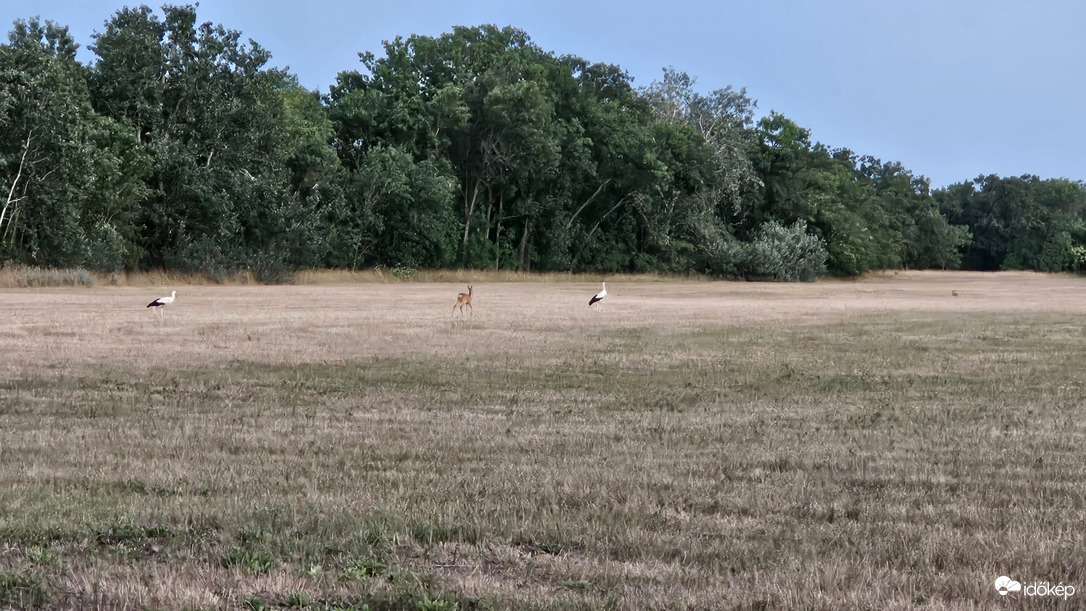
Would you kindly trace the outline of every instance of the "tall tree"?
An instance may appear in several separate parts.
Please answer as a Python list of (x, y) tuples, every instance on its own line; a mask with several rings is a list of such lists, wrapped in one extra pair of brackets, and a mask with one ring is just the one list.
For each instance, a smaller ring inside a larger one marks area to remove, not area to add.
[(969, 269), (993, 270), (1000, 269), (1031, 269), (1039, 271), (1078, 270), (1085, 262), (1086, 232), (1083, 228), (1083, 213), (1086, 191), (1082, 183), (1065, 180), (1043, 180), (1036, 176), (1006, 177), (988, 175), (938, 191), (935, 196), (942, 210), (953, 222), (967, 225), (973, 236), (972, 242), (964, 249), (963, 266)]
[(915, 268), (956, 268), (960, 263), (960, 249), (970, 242), (971, 237), (965, 225), (951, 225), (943, 214), (939, 211), (938, 204), (931, 195), (929, 181), (923, 176), (915, 176), (901, 164), (897, 162), (884, 163), (870, 155), (858, 159), (852, 158), (860, 182), (872, 185), (875, 190), (876, 197), (888, 220), (892, 244), (901, 244), (896, 254), (903, 266)]
[[(717, 248), (721, 241), (727, 240), (733, 224), (743, 222), (745, 213), (754, 205), (748, 198), (761, 184), (747, 151), (757, 142), (753, 122), (756, 102), (747, 96), (745, 89), (736, 91), (729, 86), (706, 95), (695, 91), (696, 78), (672, 69), (665, 69), (663, 78), (643, 90), (643, 94), (651, 106), (658, 121), (688, 126), (702, 142), (693, 142), (679, 165), (701, 176), (697, 185), (690, 185), (683, 197), (687, 213), (682, 225), (686, 235), (679, 243), (687, 253), (698, 253), (697, 260), (703, 260), (707, 251)], [(670, 199), (677, 203), (676, 194), (671, 193)], [(667, 206), (674, 210), (674, 203)]]
[(320, 211), (307, 207), (304, 160), (330, 162), (303, 151), (313, 141), (295, 138), (307, 134), (297, 97), (292, 111), (289, 92), (298, 85), (281, 70), (265, 68), (271, 54), (253, 40), (244, 45), (238, 32), (210, 23), (197, 24), (195, 6), (165, 6), (161, 20), (146, 7), (119, 10), (94, 43), (100, 56), (92, 75), (99, 107), (129, 126), (153, 160), (152, 195), (142, 202), (146, 264), (224, 273), (232, 268), (253, 268), (260, 277), (274, 277), (295, 266), (317, 264), (325, 253)]
[(146, 191), (141, 180), (146, 173), (147, 160), (135, 145), (135, 138), (111, 120), (94, 113), (83, 67), (74, 59), (77, 46), (65, 27), (33, 20), (16, 22), (7, 45), (0, 46), (0, 127), (8, 137), (0, 139), (0, 172), (7, 197), (0, 207), (0, 247), (5, 256), (23, 262), (54, 266), (86, 266), (109, 271), (133, 262), (139, 251), (135, 243), (137, 204)]

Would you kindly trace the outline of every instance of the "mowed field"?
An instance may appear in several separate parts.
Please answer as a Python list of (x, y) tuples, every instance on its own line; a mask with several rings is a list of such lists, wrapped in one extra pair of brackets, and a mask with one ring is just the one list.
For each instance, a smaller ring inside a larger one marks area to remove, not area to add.
[[(851, 281), (775, 284), (610, 278), (603, 310), (588, 309), (597, 281), (474, 282), (473, 316), (449, 313), (464, 284), (399, 282), (280, 286), (183, 286), (0, 289), (0, 607), (49, 608), (663, 609), (1022, 608), (1086, 606), (1086, 278), (1015, 273), (900, 272)], [(998, 594), (993, 583), (1000, 576), (1077, 588), (1070, 598)], [(173, 289), (179, 294), (162, 318), (143, 306)]]

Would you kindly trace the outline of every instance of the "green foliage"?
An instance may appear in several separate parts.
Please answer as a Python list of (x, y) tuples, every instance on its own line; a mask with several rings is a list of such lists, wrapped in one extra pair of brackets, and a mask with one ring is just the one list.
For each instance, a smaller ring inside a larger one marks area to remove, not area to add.
[(138, 256), (136, 220), (139, 200), (148, 191), (144, 182), (149, 166), (132, 137), (115, 122), (94, 112), (85, 68), (75, 61), (75, 44), (65, 28), (35, 19), (16, 22), (9, 45), (0, 46), (0, 128), (7, 137), (0, 141), (0, 183), (6, 196), (0, 203), (0, 256), (9, 261), (48, 266), (81, 266), (104, 271), (116, 270)]
[(967, 228), (950, 224), (929, 193), (927, 179), (913, 175), (898, 163), (884, 163), (872, 157), (859, 157), (846, 149), (830, 150), (819, 144), (811, 144), (808, 132), (781, 115), (774, 113), (760, 121), (761, 143), (755, 151), (755, 165), (762, 179), (764, 197), (736, 219), (743, 235), (747, 229), (772, 218), (787, 222), (805, 220), (826, 243), (829, 271), (842, 275), (858, 275), (870, 270), (897, 267), (945, 268), (958, 266), (960, 249), (970, 240)]
[[(0, 57), (0, 187), (0, 262), (113, 271), (123, 268), (161, 268), (198, 272), (220, 279), (245, 269), (264, 282), (289, 281), (298, 268), (384, 266), (407, 270), (455, 266), (526, 270), (681, 272), (793, 277), (791, 241), (767, 236), (768, 227), (791, 228), (799, 221), (825, 246), (827, 272), (847, 276), (893, 267), (1076, 270), (1086, 263), (1083, 185), (1074, 181), (985, 177), (931, 193), (928, 182), (900, 165), (811, 142), (810, 132), (776, 111), (755, 121), (756, 103), (740, 88), (698, 92), (695, 78), (672, 68), (647, 87), (635, 89), (621, 67), (546, 52), (516, 27), (457, 27), (438, 37), (414, 35), (384, 43), (383, 54), (362, 53), (362, 71), (342, 71), (325, 96), (306, 90), (286, 71), (268, 68), (269, 51), (224, 26), (198, 22), (195, 5), (119, 9), (94, 38), (95, 63), (79, 65), (68, 29), (50, 22), (17, 21)], [(801, 264), (803, 278), (821, 267)]]
[(351, 580), (356, 580), (370, 578), (385, 574), (389, 568), (386, 564), (370, 557), (361, 557), (350, 562), (344, 567), (342, 575), (344, 579)]
[(222, 556), (220, 560), (221, 566), (228, 568), (235, 567), (256, 574), (268, 574), (277, 564), (275, 560), (267, 554), (253, 551), (242, 547), (233, 547)]
[(365, 220), (354, 226), (358, 234), (351, 237), (350, 242), (357, 245), (355, 264), (374, 263), (406, 267), (442, 267), (451, 264), (455, 255), (456, 233), (457, 226), (454, 215), (455, 181), (445, 173), (442, 164), (427, 160), (417, 163), (405, 152), (395, 147), (379, 146), (369, 151), (363, 158), (361, 171), (356, 174), (351, 189), (352, 199), (360, 204), (353, 218)]
[(1082, 254), (1086, 248), (1083, 213), (1086, 208), (1086, 187), (1081, 183), (1063, 179), (1043, 180), (1035, 176), (1002, 178), (992, 175), (978, 178), (970, 183), (960, 183), (936, 192), (934, 196), (942, 211), (951, 221), (967, 226), (974, 239), (963, 249), (963, 266), (973, 269), (1029, 269), (1039, 271), (1078, 271), (1083, 263)]
[(745, 265), (748, 276), (758, 279), (765, 279), (779, 281), (814, 281), (817, 276), (825, 271), (828, 254), (823, 239), (808, 233), (805, 221), (797, 221), (787, 228), (776, 221), (770, 221), (758, 229), (752, 242), (747, 245), (747, 258)]
[(441, 599), (433, 600), (426, 596), (424, 596), (423, 600), (418, 603), (416, 607), (417, 611), (457, 611), (459, 608), (459, 603), (455, 601), (445, 600)]
[(251, 269), (259, 279), (275, 281), (286, 278), (295, 267), (319, 264), (327, 253), (328, 233), (321, 223), (323, 208), (341, 205), (342, 191), (321, 182), (335, 183), (339, 174), (334, 156), (326, 145), (332, 128), (315, 97), (304, 94), (284, 72), (263, 68), (270, 55), (256, 43), (241, 45), (239, 33), (206, 23), (197, 25), (194, 7), (165, 7), (162, 20), (145, 7), (120, 10), (95, 41), (100, 57), (88, 76), (97, 96), (95, 106), (126, 126), (152, 161), (148, 192), (142, 201), (142, 256), (137, 264), (207, 272), (216, 278), (238, 269)]
[(309, 608), (312, 604), (312, 598), (308, 593), (303, 590), (292, 592), (287, 599), (287, 606), (293, 608)]
[(44, 608), (51, 599), (56, 588), (43, 574), (28, 568), (14, 570), (0, 570), (0, 603), (6, 607), (27, 609)]

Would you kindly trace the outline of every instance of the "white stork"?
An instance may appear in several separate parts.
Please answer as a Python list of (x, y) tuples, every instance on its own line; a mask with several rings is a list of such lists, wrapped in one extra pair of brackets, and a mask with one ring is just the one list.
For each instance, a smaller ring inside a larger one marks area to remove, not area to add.
[(602, 290), (596, 294), (590, 299), (589, 304), (590, 307), (597, 303), (602, 301), (607, 295), (606, 282), (602, 282)]
[(173, 303), (176, 296), (176, 290), (172, 291), (170, 296), (159, 297), (146, 306), (148, 308), (153, 308), (159, 312), (160, 316), (163, 316), (163, 308)]

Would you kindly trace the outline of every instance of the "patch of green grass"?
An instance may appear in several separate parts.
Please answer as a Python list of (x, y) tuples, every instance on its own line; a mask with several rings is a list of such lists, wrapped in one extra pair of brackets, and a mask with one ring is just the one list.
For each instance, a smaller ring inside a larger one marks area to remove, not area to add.
[(458, 602), (444, 599), (432, 600), (427, 597), (418, 603), (416, 607), (417, 611), (456, 611), (460, 608)]
[(303, 590), (292, 592), (287, 599), (287, 606), (294, 608), (309, 608), (313, 603), (311, 596)]
[(342, 578), (346, 580), (351, 580), (366, 579), (380, 576), (386, 574), (389, 569), (386, 563), (380, 561), (374, 558), (366, 557), (349, 560), (342, 569)]
[(164, 524), (141, 525), (130, 519), (98, 531), (96, 538), (97, 542), (102, 545), (114, 545), (120, 543), (133, 542), (140, 543), (153, 539), (172, 539), (178, 534), (171, 526)]
[(57, 543), (68, 543), (81, 540), (87, 533), (77, 528), (63, 526), (28, 524), (24, 522), (3, 524), (4, 520), (0, 520), (0, 541), (24, 548), (47, 548)]
[(35, 609), (45, 607), (52, 599), (56, 588), (45, 575), (33, 569), (25, 568), (14, 570), (0, 570), (0, 604), (19, 609)]
[(119, 482), (115, 482), (113, 486), (118, 492), (133, 494), (161, 496), (165, 497), (174, 496), (181, 496), (185, 494), (184, 488), (180, 486), (166, 486), (149, 484), (137, 478), (130, 478)]
[(226, 551), (220, 559), (221, 566), (228, 568), (238, 568), (254, 574), (265, 574), (270, 573), (277, 563), (276, 560), (267, 554), (250, 550), (240, 547), (233, 547)]
[(53, 565), (57, 563), (59, 557), (57, 552), (53, 550), (35, 546), (26, 549), (25, 553), (28, 561), (36, 565)]

